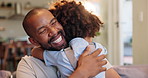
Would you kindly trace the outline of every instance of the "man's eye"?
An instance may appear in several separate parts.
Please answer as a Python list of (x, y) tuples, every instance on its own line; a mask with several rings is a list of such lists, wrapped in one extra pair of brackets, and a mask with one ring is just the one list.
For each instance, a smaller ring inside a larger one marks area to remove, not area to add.
[(48, 30), (46, 29), (41, 29), (39, 32), (39, 34), (42, 34), (46, 32)]
[(54, 20), (51, 24), (51, 25), (55, 25), (57, 21), (58, 20)]

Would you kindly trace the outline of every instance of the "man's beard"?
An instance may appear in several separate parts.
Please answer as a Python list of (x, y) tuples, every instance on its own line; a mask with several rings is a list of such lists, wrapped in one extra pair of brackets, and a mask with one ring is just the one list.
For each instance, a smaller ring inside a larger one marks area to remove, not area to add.
[(60, 34), (62, 36), (62, 40), (65, 40), (65, 42), (59, 46), (55, 46), (55, 44), (53, 47), (52, 43), (52, 39), (56, 38), (54, 37), (56, 36), (54, 36), (48, 40), (48, 45), (51, 45), (49, 46), (45, 46), (47, 45), (40, 44), (43, 49), (48, 50), (54, 51), (58, 51), (66, 47), (67, 45), (67, 43), (65, 39), (65, 34), (62, 30), (58, 32), (58, 36)]
[(64, 44), (63, 43), (60, 49), (59, 49), (51, 47), (46, 49), (47, 50), (56, 51), (60, 51), (60, 50), (65, 48), (67, 46)]

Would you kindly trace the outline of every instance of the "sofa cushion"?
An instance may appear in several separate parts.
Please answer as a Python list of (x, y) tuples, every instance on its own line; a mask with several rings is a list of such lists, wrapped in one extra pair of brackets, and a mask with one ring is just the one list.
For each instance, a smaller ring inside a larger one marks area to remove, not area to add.
[(118, 74), (123, 78), (148, 78), (148, 65), (130, 65), (128, 66), (113, 66), (113, 68), (116, 72), (117, 71)]
[(4, 70), (0, 70), (0, 78), (10, 78), (11, 76), (11, 72), (9, 71)]

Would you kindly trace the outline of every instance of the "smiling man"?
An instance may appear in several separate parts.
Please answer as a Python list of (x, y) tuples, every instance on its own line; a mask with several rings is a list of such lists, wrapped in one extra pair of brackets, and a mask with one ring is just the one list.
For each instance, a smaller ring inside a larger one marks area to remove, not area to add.
[[(36, 46), (40, 46), (45, 49), (50, 50), (59, 50), (65, 47), (67, 43), (66, 42), (65, 37), (64, 39), (65, 34), (63, 29), (61, 25), (54, 17), (50, 12), (45, 12), (48, 10), (41, 9), (44, 11), (37, 12), (39, 10), (32, 11), (32, 13), (27, 16), (24, 21), (23, 24), (25, 30), (30, 37), (29, 39), (31, 43), (35, 45)], [(44, 12), (44, 15), (43, 13)]]
[[(44, 9), (41, 9), (37, 8), (39, 9), (34, 9), (29, 12), (26, 16), (23, 21), (23, 27), (29, 37), (30, 42), (34, 45), (36, 46), (40, 46), (45, 49), (48, 50), (59, 50), (67, 46), (66, 43), (67, 45), (65, 38), (64, 39), (65, 34), (63, 30), (63, 28), (55, 18), (48, 10)], [(35, 58), (31, 56), (26, 56), (22, 58), (18, 65), (16, 74), (17, 78), (59, 78), (56, 67), (52, 66), (49, 66), (47, 67), (44, 62), (43, 62), (39, 59)], [(78, 65), (75, 71), (71, 74), (69, 78), (87, 78), (92, 77), (101, 72), (106, 70), (106, 68), (101, 66), (106, 65), (106, 61), (102, 59), (106, 58), (105, 57), (105, 55), (100, 56), (98, 57), (101, 51), (100, 49), (96, 50), (94, 53), (90, 54), (88, 53), (91, 51), (87, 47), (83, 54), (79, 57), (78, 64)]]

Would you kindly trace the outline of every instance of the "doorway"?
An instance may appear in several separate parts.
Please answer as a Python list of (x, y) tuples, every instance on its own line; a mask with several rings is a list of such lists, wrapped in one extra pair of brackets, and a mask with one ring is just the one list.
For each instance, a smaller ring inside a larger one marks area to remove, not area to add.
[(132, 51), (132, 29), (133, 29), (132, 25), (133, 27), (132, 20), (133, 22), (132, 17), (132, 0), (119, 0), (119, 23), (121, 34), (120, 32), (121, 37), (120, 35), (121, 39), (120, 37), (121, 41), (121, 45), (123, 45), (123, 63), (124, 65), (128, 65), (133, 64)]
[[(108, 3), (108, 50), (110, 53), (108, 54), (109, 62), (110, 60), (113, 65), (123, 65), (132, 64), (132, 44), (131, 46), (132, 40), (132, 0), (109, 0)], [(129, 56), (130, 58), (130, 59), (128, 58)]]

